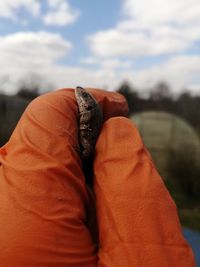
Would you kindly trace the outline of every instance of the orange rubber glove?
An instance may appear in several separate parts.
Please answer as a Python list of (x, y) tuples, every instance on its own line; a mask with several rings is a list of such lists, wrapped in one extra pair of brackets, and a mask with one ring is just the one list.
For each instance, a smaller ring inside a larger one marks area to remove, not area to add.
[[(144, 148), (136, 130), (128, 120), (119, 118), (108, 120), (104, 126), (96, 146), (95, 171), (95, 187), (100, 238), (99, 261), (96, 255), (95, 248), (90, 232), (86, 211), (90, 200), (81, 168), (81, 162), (73, 147), (77, 145), (77, 117), (78, 113), (73, 90), (61, 90), (40, 97), (31, 103), (22, 117), (9, 141), (1, 150), (0, 160), (1, 164), (0, 173), (0, 262), (3, 267), (62, 267), (73, 266), (80, 267), (145, 266), (185, 266), (189, 267), (194, 266), (192, 252), (182, 237), (175, 207), (154, 167), (148, 154)], [(127, 106), (124, 99), (119, 95), (96, 90), (91, 91), (102, 107), (105, 119), (127, 113)]]
[[(41, 96), (36, 99), (27, 107), (9, 141), (0, 151), (0, 267), (95, 267), (97, 263), (96, 248), (92, 239), (86, 215), (86, 210), (90, 200), (81, 167), (81, 161), (74, 148), (78, 143), (78, 110), (73, 89), (64, 89)], [(90, 91), (101, 105), (105, 120), (112, 116), (127, 115), (127, 105), (125, 100), (121, 95), (94, 89)]]
[(136, 128), (131, 121), (123, 117), (116, 117), (106, 121), (102, 129), (96, 145), (96, 155), (94, 163), (94, 171), (95, 173), (94, 186), (96, 197), (96, 205), (100, 238), (99, 258), (98, 267), (187, 267), (195, 267), (193, 252), (183, 237), (177, 214), (176, 207), (164, 185), (162, 180), (156, 170), (149, 154), (143, 144), (139, 134)]

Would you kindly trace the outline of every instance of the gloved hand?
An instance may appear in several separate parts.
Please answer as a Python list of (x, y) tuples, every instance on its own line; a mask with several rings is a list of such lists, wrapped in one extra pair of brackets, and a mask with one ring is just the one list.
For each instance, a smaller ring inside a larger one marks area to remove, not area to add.
[[(75, 149), (78, 144), (78, 110), (73, 89), (63, 89), (38, 97), (27, 107), (9, 141), (0, 151), (0, 266), (5, 267), (65, 267), (69, 266), (84, 267), (94, 267), (97, 263), (96, 247), (92, 239), (86, 214), (87, 207), (91, 204), (83, 175), (81, 159)], [(89, 89), (100, 105), (104, 116), (104, 121), (111, 117), (127, 114), (127, 105), (125, 100), (120, 94), (106, 92), (101, 90)]]
[(135, 127), (128, 119), (120, 117), (110, 118), (127, 114), (127, 106), (124, 98), (116, 94), (95, 90), (90, 91), (101, 105), (104, 115), (104, 124), (97, 142), (94, 163), (94, 187), (97, 206), (97, 216), (100, 240), (98, 255), (90, 231), (86, 211), (90, 203), (90, 199), (85, 184), (81, 161), (75, 149), (78, 143), (78, 137), (77, 118), (78, 112), (73, 90), (64, 89), (37, 98), (26, 110), (9, 141), (1, 150), (0, 160), (1, 164), (0, 175), (0, 262), (3, 267), (102, 267), (153, 267), (157, 266), (190, 267), (195, 266), (192, 252), (182, 235), (176, 208), (153, 164), (150, 156), (143, 144), (139, 134)]
[(144, 146), (143, 142), (137, 129), (129, 119), (122, 117), (118, 117), (107, 120), (104, 124), (97, 142), (94, 164), (94, 187), (96, 198), (97, 219), (99, 228), (100, 246), (98, 253), (98, 267), (170, 267), (195, 267), (193, 252), (183, 237), (177, 213), (176, 207), (155, 167), (150, 155)]

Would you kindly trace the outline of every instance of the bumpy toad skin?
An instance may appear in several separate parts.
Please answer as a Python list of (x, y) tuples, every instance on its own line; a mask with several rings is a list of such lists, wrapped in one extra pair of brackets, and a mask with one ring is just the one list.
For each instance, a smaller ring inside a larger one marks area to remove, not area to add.
[(81, 156), (83, 159), (87, 159), (91, 157), (93, 154), (96, 142), (100, 132), (102, 124), (103, 117), (102, 112), (100, 107), (93, 96), (84, 89), (81, 87), (77, 87), (75, 90), (75, 94), (79, 110), (79, 139)]

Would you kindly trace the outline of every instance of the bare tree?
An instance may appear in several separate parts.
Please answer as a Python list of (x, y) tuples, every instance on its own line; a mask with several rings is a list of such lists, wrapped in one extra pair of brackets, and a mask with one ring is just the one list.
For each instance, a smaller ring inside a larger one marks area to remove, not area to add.
[(150, 99), (154, 100), (155, 101), (160, 101), (166, 99), (171, 99), (172, 97), (172, 95), (171, 90), (169, 86), (166, 82), (162, 81), (158, 83), (153, 89), (150, 93)]
[(126, 81), (124, 82), (123, 82), (117, 90), (117, 92), (121, 94), (126, 98), (129, 108), (129, 114), (133, 113), (137, 109), (137, 105), (139, 97), (137, 91)]

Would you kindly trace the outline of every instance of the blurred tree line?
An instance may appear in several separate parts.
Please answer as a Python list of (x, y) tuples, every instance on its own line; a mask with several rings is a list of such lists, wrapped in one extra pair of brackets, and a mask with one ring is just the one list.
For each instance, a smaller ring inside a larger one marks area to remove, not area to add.
[(116, 90), (120, 93), (126, 97), (129, 107), (129, 111), (130, 115), (138, 112), (151, 110), (164, 111), (180, 116), (188, 122), (200, 133), (200, 115), (198, 114), (198, 110), (200, 106), (200, 95), (196, 96), (192, 96), (189, 91), (189, 89), (185, 89), (179, 96), (175, 96), (172, 92), (171, 88), (169, 86), (166, 82), (159, 82), (150, 92), (149, 97), (144, 97), (140, 96), (138, 89), (130, 85), (128, 82), (125, 82)]
[[(160, 82), (154, 86), (151, 90), (148, 88), (149, 93), (148, 97), (144, 97), (140, 94), (138, 89), (127, 82), (123, 82), (117, 89), (118, 92), (124, 95), (127, 100), (129, 107), (129, 111), (130, 115), (138, 112), (151, 110), (164, 111), (172, 113), (177, 115), (181, 117), (191, 124), (197, 131), (200, 135), (200, 115), (198, 115), (198, 109), (200, 106), (200, 96), (194, 96), (190, 94), (189, 90), (184, 90), (179, 96), (175, 96), (172, 91), (169, 85), (165, 82)], [(29, 102), (35, 98), (40, 95), (39, 86), (34, 80), (41, 80), (40, 76), (39, 78), (35, 79), (31, 78), (31, 80), (25, 83), (22, 82), (15, 96), (7, 96), (0, 92), (0, 122), (2, 123), (7, 121), (8, 126), (2, 126), (10, 128), (9, 135), (11, 131), (11, 128), (15, 126), (23, 110)], [(6, 140), (8, 136), (2, 138), (1, 128), (0, 130), (0, 145), (2, 145), (2, 140)]]
[[(197, 131), (200, 135), (200, 115), (198, 115), (198, 110), (200, 106), (200, 95), (196, 96), (191, 95), (189, 89), (184, 90), (179, 96), (175, 96), (172, 91), (169, 85), (165, 82), (160, 82), (154, 86), (151, 90), (148, 88), (149, 93), (148, 97), (144, 97), (140, 94), (138, 89), (127, 82), (123, 82), (117, 89), (117, 91), (126, 97), (129, 107), (129, 111), (130, 115), (138, 112), (151, 110), (158, 111), (165, 111), (177, 115), (181, 117), (191, 124)], [(27, 103), (37, 97), (40, 93), (38, 84), (32, 81), (32, 79), (27, 83), (21, 83), (20, 87), (15, 96), (12, 96), (12, 98), (18, 100), (18, 105), (21, 98), (21, 102)], [(0, 93), (0, 113), (2, 118), (9, 110), (7, 109), (12, 109), (13, 117), (15, 113), (14, 109), (17, 109), (17, 105), (8, 105), (7, 100), (11, 101), (11, 97), (8, 97), (2, 93)], [(16, 118), (14, 116), (13, 120)]]
[(39, 96), (39, 88), (37, 87), (35, 87), (30, 90), (29, 88), (23, 87), (17, 92), (17, 94), (15, 95), (19, 97), (30, 101)]
[(35, 86), (27, 87), (29, 86), (24, 85), (20, 87), (20, 88), (16, 94), (11, 96), (12, 95), (6, 95), (0, 92), (0, 142), (0, 146), (4, 145), (8, 140), (14, 129), (23, 112), (30, 101), (39, 96), (39, 87)]

